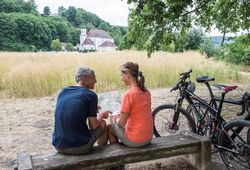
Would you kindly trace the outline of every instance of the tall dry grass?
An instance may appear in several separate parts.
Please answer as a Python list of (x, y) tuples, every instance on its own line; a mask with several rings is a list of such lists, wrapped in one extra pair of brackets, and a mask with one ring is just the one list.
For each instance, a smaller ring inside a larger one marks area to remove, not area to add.
[(161, 52), (154, 53), (151, 58), (147, 58), (146, 52), (129, 51), (115, 52), (80, 53), (55, 53), (51, 52), (47, 53), (0, 53), (0, 92), (3, 97), (11, 96), (18, 97), (28, 97), (45, 96), (53, 94), (66, 85), (75, 85), (74, 74), (78, 67), (83, 66), (91, 67), (95, 70), (97, 78), (97, 83), (94, 89), (98, 92), (103, 92), (123, 88), (123, 85), (120, 80), (119, 66), (125, 62), (130, 61), (137, 62), (139, 65), (146, 79), (146, 86), (150, 88), (156, 88), (170, 86), (174, 85), (178, 79), (178, 75), (182, 72), (193, 68), (192, 79), (199, 75), (207, 75), (215, 77), (218, 82), (237, 82), (242, 81), (240, 76), (238, 74), (237, 67), (227, 65), (224, 63), (207, 59), (199, 53), (195, 52), (175, 53), (176, 54)]

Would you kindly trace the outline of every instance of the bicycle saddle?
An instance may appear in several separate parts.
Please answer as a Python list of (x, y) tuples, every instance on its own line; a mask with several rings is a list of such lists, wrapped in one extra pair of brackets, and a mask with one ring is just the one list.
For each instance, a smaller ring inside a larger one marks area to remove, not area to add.
[(198, 83), (204, 83), (209, 81), (213, 81), (216, 79), (212, 78), (211, 78), (207, 76), (199, 76), (201, 77), (197, 77), (196, 80)]
[(218, 84), (216, 84), (212, 85), (220, 89), (221, 90), (222, 90), (226, 92), (232, 91), (233, 90), (237, 88), (239, 86), (230, 86)]

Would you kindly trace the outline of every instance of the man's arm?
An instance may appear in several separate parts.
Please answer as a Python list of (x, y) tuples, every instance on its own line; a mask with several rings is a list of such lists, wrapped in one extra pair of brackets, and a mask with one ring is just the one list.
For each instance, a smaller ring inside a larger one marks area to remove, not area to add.
[(100, 123), (101, 119), (105, 119), (108, 118), (110, 112), (108, 111), (104, 111), (106, 112), (99, 113), (97, 117), (91, 117), (87, 118), (89, 119), (89, 125), (92, 130), (96, 129), (99, 125), (100, 127)]
[(90, 117), (88, 118), (89, 122), (89, 125), (90, 129), (94, 130), (95, 129), (100, 125), (100, 123), (98, 119), (96, 118), (98, 117)]

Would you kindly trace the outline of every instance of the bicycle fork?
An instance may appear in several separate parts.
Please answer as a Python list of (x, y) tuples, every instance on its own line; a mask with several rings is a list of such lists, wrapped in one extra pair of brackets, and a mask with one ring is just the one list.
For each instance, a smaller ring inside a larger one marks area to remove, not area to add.
[(179, 108), (182, 104), (184, 98), (182, 97), (181, 96), (178, 100), (176, 105), (175, 106), (173, 120), (172, 124), (168, 125), (171, 126), (168, 128), (172, 129), (177, 130), (179, 129), (178, 120), (179, 122), (180, 109)]

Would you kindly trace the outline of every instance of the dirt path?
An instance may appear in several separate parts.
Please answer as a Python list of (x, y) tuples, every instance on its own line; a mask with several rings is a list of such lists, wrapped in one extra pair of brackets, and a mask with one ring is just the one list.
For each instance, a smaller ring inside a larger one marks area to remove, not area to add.
[[(53, 129), (53, 114), (55, 106), (55, 96), (51, 96), (49, 97), (26, 99), (1, 99), (0, 102), (0, 148), (0, 169), (7, 169), (7, 166), (11, 166), (13, 160), (16, 159), (18, 153), (22, 151), (27, 151), (32, 154), (43, 154), (55, 151), (51, 144), (51, 136)], [(152, 99), (152, 103), (153, 109), (163, 103), (170, 103), (174, 102), (177, 93), (169, 93), (170, 89), (151, 89)], [(121, 92), (117, 91), (112, 92), (99, 94), (100, 104), (104, 109), (109, 108), (112, 110), (116, 110), (119, 105), (120, 96)], [(250, 91), (250, 85), (241, 85), (238, 89), (229, 94), (232, 96), (238, 96), (246, 91)], [(229, 114), (240, 108), (234, 108), (226, 107), (229, 109), (225, 110), (227, 119), (232, 119), (235, 117), (233, 114)], [(204, 88), (197, 88), (197, 93), (203, 96), (207, 96), (206, 89)]]

